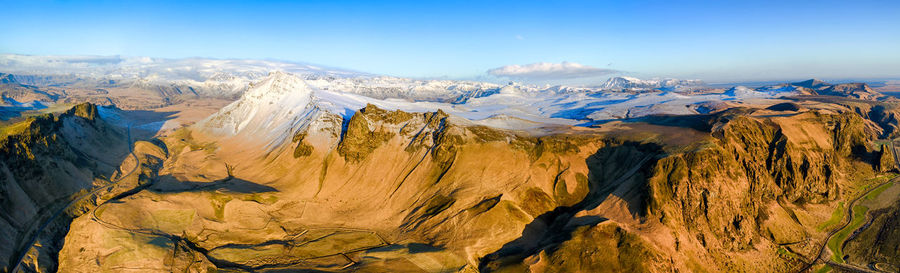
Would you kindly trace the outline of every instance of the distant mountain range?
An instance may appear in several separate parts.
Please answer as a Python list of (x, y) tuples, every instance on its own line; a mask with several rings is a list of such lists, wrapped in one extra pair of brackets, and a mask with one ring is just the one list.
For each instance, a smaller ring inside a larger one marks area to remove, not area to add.
[(646, 80), (630, 77), (612, 77), (604, 83), (598, 86), (600, 89), (607, 90), (644, 90), (653, 89), (676, 90), (687, 88), (696, 88), (705, 86), (704, 82), (700, 80), (663, 79), (656, 79)]
[[(598, 87), (543, 86), (446, 80), (421, 80), (365, 74), (304, 65), (237, 60), (173, 60), (109, 57), (40, 57), (15, 55), (4, 60), (11, 74), (0, 74), (0, 202), (0, 272), (97, 272), (129, 269), (165, 272), (704, 272), (805, 272), (817, 264), (847, 267), (891, 268), (900, 255), (899, 203), (895, 202), (900, 187), (892, 177), (897, 167), (891, 140), (900, 137), (900, 101), (883, 95), (865, 83), (831, 83), (815, 80), (759, 86), (709, 86), (698, 80), (613, 78)], [(872, 213), (857, 214), (859, 206)]]
[[(515, 83), (506, 84), (453, 80), (423, 80), (375, 75), (314, 65), (271, 61), (199, 59), (163, 59), (134, 57), (58, 56), (31, 56), (6, 54), (0, 56), (0, 71), (17, 74), (3, 74), (4, 96), (23, 103), (32, 100), (53, 102), (63, 98), (73, 101), (89, 101), (101, 104), (132, 104), (127, 108), (160, 107), (176, 103), (185, 98), (201, 98), (205, 97), (238, 99), (249, 90), (260, 90), (259, 85), (276, 80), (295, 82), (316, 94), (329, 94), (330, 98), (349, 96), (353, 99), (340, 99), (336, 104), (343, 108), (335, 113), (351, 112), (371, 102), (388, 109), (403, 109), (413, 111), (426, 108), (440, 108), (474, 120), (487, 120), (493, 116), (514, 117), (541, 123), (575, 124), (658, 114), (696, 114), (711, 102), (756, 98), (769, 98), (792, 95), (830, 95), (866, 99), (878, 99), (884, 96), (864, 84), (830, 84), (817, 80), (750, 88), (740, 86), (721, 89), (709, 87), (701, 80), (659, 79), (646, 80), (630, 77), (614, 77), (599, 85), (591, 87), (526, 85)], [(158, 98), (158, 102), (133, 104), (126, 97), (116, 96), (123, 91), (143, 93), (145, 97)], [(72, 90), (88, 89), (79, 93)]]

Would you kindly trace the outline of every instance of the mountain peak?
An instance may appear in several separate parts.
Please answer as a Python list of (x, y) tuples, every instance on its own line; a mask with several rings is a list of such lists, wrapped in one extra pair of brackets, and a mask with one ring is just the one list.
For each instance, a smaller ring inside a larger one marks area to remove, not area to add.
[(826, 86), (832, 85), (824, 81), (813, 78), (808, 80), (799, 82), (791, 83), (791, 85), (815, 89), (816, 88)]
[(309, 90), (309, 87), (305, 81), (305, 80), (291, 73), (279, 71), (270, 72), (268, 76), (259, 82), (251, 85), (251, 88), (244, 94), (251, 96), (264, 95), (270, 93), (284, 94), (285, 93)]
[(701, 80), (686, 80), (666, 78), (667, 79), (653, 79), (645, 80), (633, 77), (623, 76), (613, 77), (599, 86), (602, 89), (610, 90), (631, 89), (647, 89), (666, 88), (675, 89), (683, 87), (698, 86), (705, 85)]

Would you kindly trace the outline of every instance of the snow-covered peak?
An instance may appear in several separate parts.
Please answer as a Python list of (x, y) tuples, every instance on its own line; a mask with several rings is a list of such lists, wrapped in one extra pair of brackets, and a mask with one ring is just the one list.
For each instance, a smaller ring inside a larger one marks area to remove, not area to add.
[(675, 90), (679, 88), (690, 87), (697, 87), (705, 84), (699, 80), (685, 80), (666, 78), (668, 79), (656, 79), (644, 80), (632, 77), (621, 76), (611, 78), (599, 86), (600, 89), (607, 90), (619, 90), (628, 89), (639, 90), (660, 89)]
[(758, 88), (756, 90), (761, 92), (776, 93), (785, 93), (796, 92), (798, 91), (798, 87), (793, 85), (785, 84), (781, 84), (783, 85), (766, 86)]
[(619, 77), (612, 78), (615, 79), (621, 80), (629, 82), (639, 83), (646, 82), (638, 78), (626, 76), (621, 76)]
[[(413, 112), (431, 112), (440, 109), (454, 117), (467, 119), (475, 124), (517, 130), (526, 130), (551, 124), (574, 125), (659, 114), (695, 114), (703, 103), (750, 98), (764, 98), (786, 95), (790, 90), (756, 90), (745, 87), (736, 87), (721, 93), (700, 93), (694, 94), (654, 89), (641, 92), (609, 92), (588, 88), (573, 88), (560, 86), (546, 87), (510, 84), (489, 89), (477, 88), (472, 91), (454, 89), (460, 82), (446, 81), (424, 81), (387, 77), (339, 78), (306, 77), (286, 72), (273, 72), (255, 84), (236, 101), (199, 124), (210, 131), (231, 135), (243, 135), (255, 140), (263, 141), (271, 148), (279, 145), (304, 128), (320, 128), (338, 125), (369, 103), (383, 109)], [(403, 96), (422, 96), (419, 92), (444, 96), (448, 94), (463, 94), (462, 99), (450, 101), (404, 99)], [(330, 125), (318, 124), (324, 121)]]
[(499, 89), (499, 94), (510, 95), (521, 95), (523, 92), (520, 88), (514, 85), (507, 85)]
[(278, 71), (270, 73), (266, 78), (259, 82), (254, 84), (251, 84), (250, 87), (243, 97), (250, 98), (254, 98), (271, 97), (269, 96), (291, 93), (300, 93), (307, 94), (311, 92), (310, 87), (306, 82), (306, 81), (295, 75), (286, 72)]
[(200, 96), (223, 97), (235, 97), (245, 91), (250, 83), (260, 81), (273, 71), (283, 71), (309, 77), (356, 77), (369, 75), (364, 73), (299, 63), (275, 61), (197, 58), (179, 59), (170, 59), (139, 57), (107, 56), (38, 56), (7, 54), (0, 54), (0, 71), (20, 75), (38, 76), (73, 77), (79, 82), (91, 85), (106, 85), (101, 83), (115, 82), (124, 87), (132, 86), (151, 88), (155, 86), (168, 86), (189, 87)]
[(314, 91), (301, 77), (285, 72), (272, 72), (263, 80), (255, 84), (237, 101), (224, 107), (217, 112), (200, 123), (202, 127), (212, 132), (229, 135), (245, 134), (269, 141), (269, 145), (280, 143), (290, 136), (290, 129), (296, 127), (299, 123), (308, 121), (319, 112), (319, 100), (313, 95)]
[(8, 73), (30, 75), (48, 75), (71, 74), (82, 77), (103, 77), (113, 79), (123, 79), (151, 77), (173, 81), (178, 80), (184, 80), (203, 81), (220, 74), (226, 74), (246, 78), (254, 77), (253, 81), (259, 80), (271, 71), (284, 71), (298, 74), (348, 76), (366, 75), (362, 73), (301, 63), (274, 61), (227, 59), (192, 58), (180, 59), (171, 59), (140, 57), (108, 56), (40, 56), (9, 54), (0, 54), (0, 69)]
[(726, 95), (735, 96), (756, 96), (762, 93), (755, 90), (745, 86), (735, 86), (728, 89), (724, 92)]

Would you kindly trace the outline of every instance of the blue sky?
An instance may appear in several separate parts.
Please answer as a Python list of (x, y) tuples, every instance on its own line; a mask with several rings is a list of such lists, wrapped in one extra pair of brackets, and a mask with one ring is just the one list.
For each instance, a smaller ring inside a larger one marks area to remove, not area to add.
[(66, 55), (77, 54), (143, 56), (174, 58), (193, 57), (273, 59), (314, 63), (380, 74), (415, 77), (484, 78), (489, 70), (509, 65), (570, 62), (604, 71), (615, 70), (617, 76), (699, 78), (710, 82), (818, 78), (900, 78), (900, 1), (481, 1), (261, 1), (69, 1), (34, 1), (2, 1), (0, 52), (42, 55)]

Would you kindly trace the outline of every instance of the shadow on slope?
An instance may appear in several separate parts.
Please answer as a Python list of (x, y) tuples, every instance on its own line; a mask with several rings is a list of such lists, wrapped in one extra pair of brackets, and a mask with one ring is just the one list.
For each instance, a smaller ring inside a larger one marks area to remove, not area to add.
[(710, 132), (717, 123), (723, 123), (737, 116), (747, 116), (756, 110), (749, 108), (735, 107), (725, 110), (711, 113), (687, 115), (650, 115), (641, 117), (624, 119), (617, 119), (597, 120), (582, 124), (584, 126), (597, 126), (616, 121), (620, 121), (624, 123), (645, 123), (653, 125), (676, 127), (687, 128), (703, 132)]
[[(627, 201), (630, 213), (634, 215), (642, 215), (645, 207), (644, 185), (629, 183), (629, 179), (641, 172), (646, 172), (645, 166), (650, 165), (663, 150), (659, 144), (628, 141), (620, 144), (611, 143), (586, 159), (589, 170), (588, 179), (588, 193), (581, 201), (571, 206), (560, 206), (535, 218), (531, 223), (527, 224), (519, 238), (507, 243), (496, 252), (487, 255), (479, 262), (479, 272), (489, 272), (501, 269), (511, 265), (519, 264), (526, 258), (539, 253), (544, 250), (552, 251), (560, 244), (571, 239), (575, 230), (583, 226), (594, 226), (609, 219), (597, 216), (575, 216), (580, 212), (592, 210), (597, 207), (612, 195)], [(627, 167), (623, 164), (634, 164)]]
[(210, 182), (181, 181), (171, 175), (159, 176), (157, 181), (151, 186), (147, 190), (157, 193), (187, 192), (208, 191), (222, 191), (234, 193), (248, 194), (272, 192), (278, 191), (275, 188), (259, 184), (238, 178), (230, 177)]
[(119, 127), (130, 127), (132, 129), (134, 137), (140, 139), (149, 139), (166, 129), (164, 127), (167, 121), (175, 119), (179, 113), (178, 111), (162, 111), (140, 110), (125, 110), (117, 108), (113, 106), (98, 107), (100, 116)]
[[(0, 200), (7, 200), (0, 205), (4, 209), (0, 213), (0, 233), (7, 235), (0, 239), (0, 255), (9, 258), (0, 260), (2, 271), (10, 270), (25, 258), (29, 259), (22, 270), (56, 271), (57, 251), (61, 248), (62, 240), (73, 217), (77, 216), (77, 210), (69, 209), (82, 205), (80, 201), (104, 180), (110, 183), (119, 181), (113, 178), (131, 171), (128, 161), (131, 155), (132, 138), (129, 130), (115, 125), (98, 115), (98, 107), (84, 102), (60, 114), (46, 114), (29, 117), (17, 125), (20, 129), (0, 140)], [(42, 243), (35, 245), (36, 252), (27, 258), (24, 253), (33, 247), (35, 240)]]

